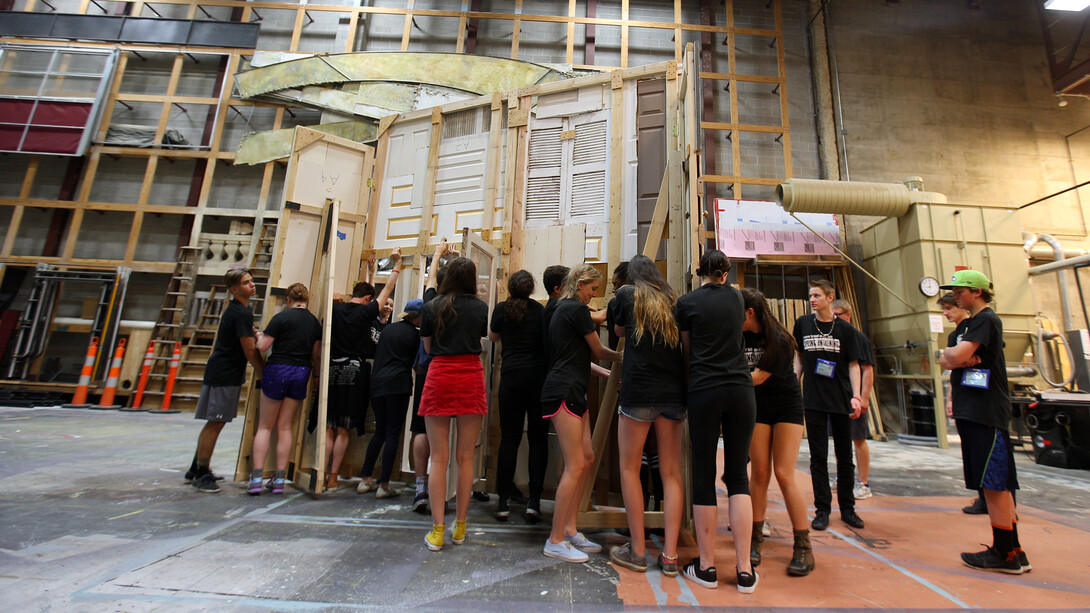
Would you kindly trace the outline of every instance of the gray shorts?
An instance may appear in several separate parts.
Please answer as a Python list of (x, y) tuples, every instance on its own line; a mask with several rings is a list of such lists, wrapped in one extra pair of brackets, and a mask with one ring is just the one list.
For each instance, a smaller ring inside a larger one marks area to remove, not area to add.
[(685, 420), (687, 416), (687, 409), (683, 406), (628, 407), (622, 406), (618, 408), (618, 413), (636, 421), (645, 422), (653, 422), (659, 417), (663, 417), (670, 420), (679, 422)]
[(851, 420), (851, 432), (853, 441), (860, 441), (867, 440), (870, 434), (869, 429), (869, 416), (865, 413), (858, 418)]
[(202, 387), (195, 414), (195, 419), (219, 422), (231, 422), (238, 414), (238, 404), (242, 386), (216, 386), (202, 385)]

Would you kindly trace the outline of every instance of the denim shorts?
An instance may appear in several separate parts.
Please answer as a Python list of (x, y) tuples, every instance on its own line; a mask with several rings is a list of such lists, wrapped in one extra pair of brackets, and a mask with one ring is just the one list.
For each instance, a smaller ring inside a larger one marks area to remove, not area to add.
[(668, 406), (640, 407), (619, 407), (618, 412), (622, 415), (634, 420), (642, 422), (653, 422), (659, 417), (663, 417), (672, 421), (684, 421), (687, 416), (687, 409), (683, 406)]
[(269, 398), (275, 400), (282, 400), (286, 397), (301, 400), (306, 397), (306, 392), (311, 372), (311, 366), (276, 364), (267, 364), (264, 370), (261, 385), (262, 393)]

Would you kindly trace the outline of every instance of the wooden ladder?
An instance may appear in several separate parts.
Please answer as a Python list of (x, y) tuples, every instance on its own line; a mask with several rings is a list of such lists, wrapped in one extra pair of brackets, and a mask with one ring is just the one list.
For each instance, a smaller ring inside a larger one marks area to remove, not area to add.
[(252, 251), (248, 267), (254, 280), (255, 284), (259, 286), (259, 294), (250, 299), (250, 305), (253, 311), (255, 325), (261, 327), (264, 303), (263, 292), (268, 283), (271, 272), (274, 245), (276, 236), (277, 221), (264, 220), (260, 228), (258, 239)]
[(186, 316), (194, 295), (195, 285), (200, 247), (180, 247), (176, 263), (168, 284), (151, 336), (154, 349), (151, 367), (142, 405), (146, 408), (160, 408), (175, 344), (184, 340), (184, 332), (188, 324)]

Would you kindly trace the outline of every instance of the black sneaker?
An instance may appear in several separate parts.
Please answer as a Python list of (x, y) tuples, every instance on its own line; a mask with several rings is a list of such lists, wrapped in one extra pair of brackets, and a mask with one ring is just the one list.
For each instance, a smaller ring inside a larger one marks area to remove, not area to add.
[(528, 524), (537, 524), (543, 521), (543, 517), (540, 508), (540, 499), (530, 499), (527, 504), (524, 516)]
[(490, 501), (490, 496), (488, 493), (476, 491), (472, 491), (471, 496), (473, 500), (480, 502), (486, 502)]
[(1019, 562), (1022, 568), (1022, 573), (1028, 573), (1032, 571), (1032, 567), (1025, 552), (1020, 549), (1017, 550), (1018, 558)]
[(850, 526), (857, 529), (863, 529), (865, 525), (863, 520), (853, 511), (846, 511), (841, 513), (843, 521)]
[(428, 508), (429, 500), (428, 493), (425, 491), (416, 494), (411, 507), (412, 511), (421, 514), (427, 514), (429, 510)]
[(684, 568), (682, 572), (688, 579), (708, 589), (714, 589), (718, 588), (718, 582), (716, 568), (712, 567), (704, 570), (700, 569), (700, 562), (699, 558), (693, 558)]
[(986, 502), (983, 497), (978, 496), (973, 502), (973, 503), (967, 506), (962, 509), (963, 513), (974, 515), (980, 515), (988, 513)]
[(748, 594), (754, 592), (759, 582), (759, 576), (755, 569), (752, 573), (740, 572), (742, 571), (737, 572), (737, 588), (740, 593)]
[(197, 478), (192, 481), (192, 486), (199, 491), (207, 493), (216, 493), (220, 491), (220, 489), (216, 482), (214, 474), (209, 473)]
[(510, 513), (507, 499), (500, 497), (494, 516), (497, 520), (506, 521), (509, 517)]
[(993, 546), (983, 551), (976, 553), (962, 553), (961, 558), (966, 565), (975, 569), (1012, 574), (1022, 574), (1023, 568), (1016, 551), (1007, 556), (1001, 555)]
[(822, 511), (817, 511), (811, 525), (812, 530), (821, 531), (826, 530), (829, 524), (829, 513)]
[[(192, 470), (187, 470), (184, 477), (185, 483), (189, 484), (193, 482), (197, 477), (197, 473)], [(213, 478), (215, 482), (223, 481), (225, 478), (210, 471), (209, 472)]]

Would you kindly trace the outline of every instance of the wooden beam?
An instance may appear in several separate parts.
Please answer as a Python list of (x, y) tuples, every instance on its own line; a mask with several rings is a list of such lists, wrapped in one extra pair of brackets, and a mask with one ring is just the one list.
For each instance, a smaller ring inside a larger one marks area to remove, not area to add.
[(518, 59), (521, 28), (522, 8), (523, 0), (516, 0), (515, 7), (515, 14), (512, 15), (512, 21), (513, 29), (510, 59)]
[(433, 226), (432, 220), (437, 180), (437, 173), (443, 121), (443, 115), (439, 107), (432, 109), (432, 123), (430, 129), (430, 137), (427, 166), (422, 204), (421, 225), (418, 237), (417, 248), (419, 253), (429, 244)]
[(669, 211), (669, 174), (667, 170), (663, 175), (660, 185), (655, 207), (643, 248), (642, 255), (654, 260), (658, 253)]
[[(24, 211), (24, 205), (17, 205), (14, 209), (7, 230), (2, 249), (0, 255), (5, 256), (11, 255), (20, 227)], [(19, 200), (24, 200), (28, 198), (34, 182), (39, 166), (40, 156), (32, 155), (29, 160), (27, 169), (24, 175), (23, 182), (19, 194)]]
[[(622, 238), (624, 209), (623, 204), (624, 156), (624, 109), (625, 95), (623, 78), (619, 71), (613, 71), (611, 82), (611, 114), (610, 119), (611, 137), (609, 219), (613, 222), (609, 224), (608, 265), (610, 272), (620, 264), (622, 256)], [(609, 297), (613, 292), (610, 285), (606, 292)]]

